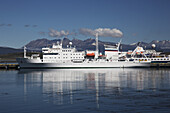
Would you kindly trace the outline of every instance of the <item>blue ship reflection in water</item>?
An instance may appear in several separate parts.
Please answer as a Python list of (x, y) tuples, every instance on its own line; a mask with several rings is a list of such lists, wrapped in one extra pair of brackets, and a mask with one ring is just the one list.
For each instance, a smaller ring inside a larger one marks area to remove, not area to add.
[[(99, 112), (97, 111), (106, 112), (149, 112), (153, 111), (160, 112), (170, 112), (169, 108), (170, 106), (170, 70), (166, 69), (162, 69), (158, 70), (154, 69), (115, 69), (83, 70), (73, 70), (70, 69), (66, 70), (21, 70), (16, 74), (13, 85), (14, 85), (16, 79), (16, 88), (15, 96), (21, 96), (16, 98), (20, 98), (20, 103), (18, 103), (23, 109), (24, 111), (31, 112), (37, 111), (42, 112), (53, 112), (57, 111), (74, 112)], [(1, 92), (0, 99), (6, 101), (4, 97), (5, 97), (4, 90), (0, 86)], [(6, 92), (9, 90), (15, 90), (15, 89), (10, 88), (10, 84), (8, 84)], [(10, 91), (9, 92), (8, 99), (12, 98), (11, 100), (13, 101), (12, 92), (10, 96)], [(20, 95), (18, 91), (22, 91), (24, 95)], [(23, 111), (15, 108), (16, 112)], [(11, 112), (10, 110), (6, 110), (4, 106), (3, 110)], [(3, 87), (5, 82), (4, 81), (1, 84)], [(6, 102), (6, 107), (10, 104)], [(1, 101), (0, 104), (5, 106)], [(49, 110), (44, 110), (44, 107)], [(1, 79), (4, 76), (0, 76)]]

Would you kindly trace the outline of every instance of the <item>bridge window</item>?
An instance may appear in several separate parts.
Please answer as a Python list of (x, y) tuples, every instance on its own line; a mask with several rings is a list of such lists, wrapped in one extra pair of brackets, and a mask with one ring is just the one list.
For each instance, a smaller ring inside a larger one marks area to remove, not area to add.
[(44, 53), (44, 55), (58, 55), (58, 53)]

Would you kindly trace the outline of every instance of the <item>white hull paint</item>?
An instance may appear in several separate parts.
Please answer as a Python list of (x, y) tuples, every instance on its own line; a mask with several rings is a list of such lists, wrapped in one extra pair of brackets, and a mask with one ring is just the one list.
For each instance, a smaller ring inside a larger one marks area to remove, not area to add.
[[(35, 61), (33, 62), (28, 62), (32, 60), (30, 60), (22, 58), (17, 59), (18, 63), (19, 61), (20, 68), (34, 68), (38, 69), (45, 68), (118, 68), (139, 67), (150, 67), (150, 63), (144, 62), (134, 62), (128, 61), (129, 62), (122, 61), (124, 62), (119, 61), (118, 63), (118, 61), (108, 62), (107, 61), (103, 62), (92, 61), (88, 62), (76, 63), (71, 62), (65, 63), (47, 63)], [(21, 61), (22, 59), (22, 63)]]

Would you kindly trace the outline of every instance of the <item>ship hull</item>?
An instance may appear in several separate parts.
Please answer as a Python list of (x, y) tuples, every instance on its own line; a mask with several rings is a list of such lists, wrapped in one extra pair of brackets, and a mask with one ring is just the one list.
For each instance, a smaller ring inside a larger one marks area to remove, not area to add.
[(150, 67), (150, 63), (146, 62), (145, 63), (143, 62), (129, 62), (131, 61), (127, 62), (117, 61), (107, 62), (109, 61), (102, 62), (94, 61), (88, 62), (76, 63), (70, 62), (66, 63), (68, 62), (62, 63), (50, 63), (38, 61), (34, 61), (27, 59), (17, 59), (18, 63), (19, 63), (19, 67), (23, 69), (50, 69), (48, 68), (53, 69), (59, 69), (80, 68), (123, 68), (140, 67)]

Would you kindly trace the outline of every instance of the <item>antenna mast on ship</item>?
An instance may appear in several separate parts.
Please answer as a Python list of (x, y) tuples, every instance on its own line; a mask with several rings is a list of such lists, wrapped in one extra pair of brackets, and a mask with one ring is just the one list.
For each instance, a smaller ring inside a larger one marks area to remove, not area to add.
[(61, 39), (61, 43), (60, 44), (62, 48), (63, 39)]
[(118, 47), (117, 48), (119, 53), (119, 48), (122, 40), (121, 38), (118, 44)]
[(98, 48), (98, 33), (96, 33), (96, 52), (95, 56), (96, 60), (98, 57), (98, 51), (99, 53)]
[(24, 46), (24, 58), (26, 58), (26, 46)]

